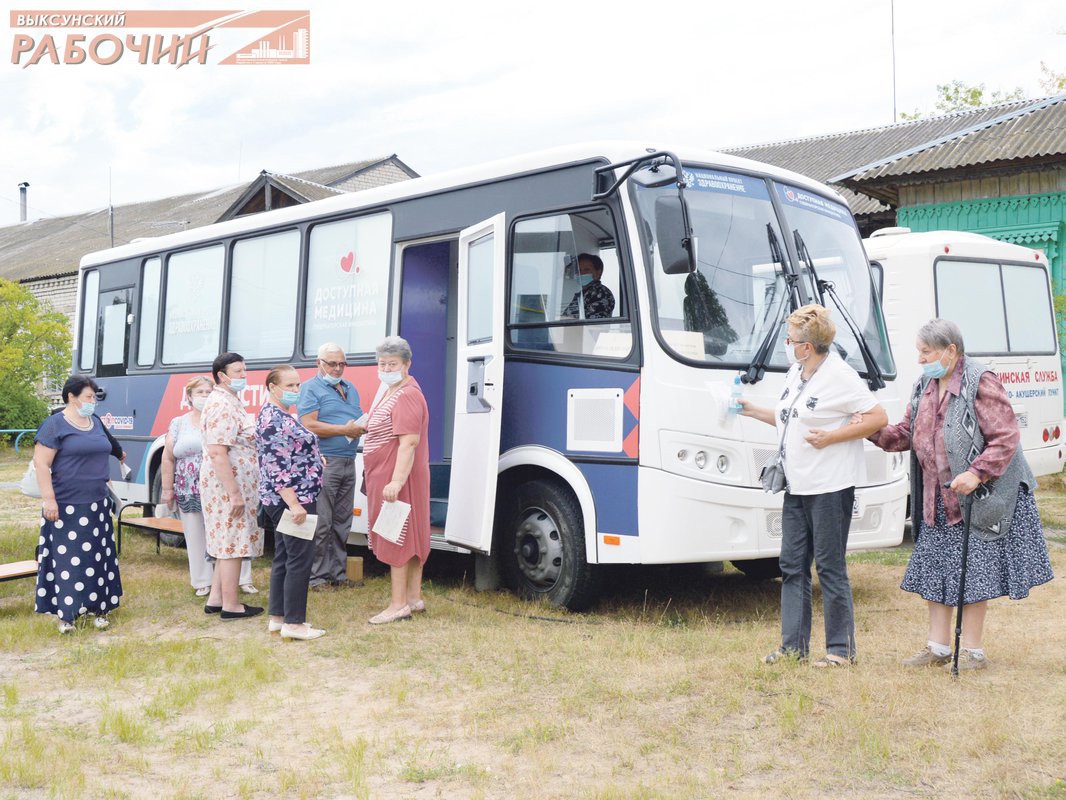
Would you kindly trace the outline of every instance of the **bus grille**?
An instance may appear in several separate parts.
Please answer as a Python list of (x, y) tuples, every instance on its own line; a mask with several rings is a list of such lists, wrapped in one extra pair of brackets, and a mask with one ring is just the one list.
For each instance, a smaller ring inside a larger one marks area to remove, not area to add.
[(782, 536), (782, 512), (778, 511), (768, 511), (766, 514), (766, 526), (768, 534), (771, 538), (780, 539)]

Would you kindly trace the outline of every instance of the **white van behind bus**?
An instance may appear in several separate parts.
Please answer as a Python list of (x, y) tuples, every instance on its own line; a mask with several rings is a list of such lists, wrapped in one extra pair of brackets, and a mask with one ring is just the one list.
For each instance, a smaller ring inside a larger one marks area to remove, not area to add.
[(920, 369), (915, 357), (915, 332), (933, 316), (953, 320), (962, 328), (967, 354), (987, 363), (998, 374), (1008, 393), (1021, 430), (1021, 442), (1032, 471), (1038, 476), (1062, 471), (1064, 458), (1064, 425), (1061, 364), (1048, 264), (1043, 252), (976, 234), (953, 231), (913, 233), (907, 228), (885, 228), (863, 241), (881, 294), (885, 320), (896, 363), (901, 394), (918, 379)]

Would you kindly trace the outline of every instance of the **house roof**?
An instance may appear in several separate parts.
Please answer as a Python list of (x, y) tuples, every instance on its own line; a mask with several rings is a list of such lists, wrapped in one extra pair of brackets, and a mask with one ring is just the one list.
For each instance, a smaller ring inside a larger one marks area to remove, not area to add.
[(1021, 161), (1060, 162), (1066, 160), (1066, 94), (1034, 101), (1027, 101), (1022, 107), (1007, 109), (991, 118), (982, 120), (917, 145), (855, 167), (831, 180), (893, 202), (898, 198), (898, 179), (968, 168), (1003, 166)]
[[(845, 172), (969, 128), (1033, 105), (1033, 101), (1025, 100), (879, 127), (757, 145), (728, 148), (726, 152), (789, 169), (823, 182), (831, 182)], [(856, 215), (886, 211), (891, 208), (879, 199), (862, 192), (858, 186), (848, 182), (838, 188)]]
[[(114, 245), (126, 244), (138, 238), (158, 236), (214, 223), (261, 187), (264, 177), (298, 199), (312, 201), (368, 187), (385, 185), (417, 175), (396, 155), (287, 174), (264, 172), (250, 183), (223, 187), (204, 192), (181, 195), (114, 207)], [(34, 280), (76, 273), (81, 257), (86, 253), (112, 246), (109, 230), (108, 208), (60, 217), (48, 217), (0, 228), (0, 277), (17, 281)], [(330, 179), (339, 185), (334, 187), (315, 179)]]

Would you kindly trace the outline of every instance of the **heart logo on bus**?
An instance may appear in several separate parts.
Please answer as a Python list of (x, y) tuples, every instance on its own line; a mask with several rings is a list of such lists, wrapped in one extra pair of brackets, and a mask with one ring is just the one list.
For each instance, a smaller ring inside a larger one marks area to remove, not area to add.
[(340, 264), (342, 270), (347, 273), (352, 271), (354, 263), (354, 251), (350, 251), (345, 255), (341, 257)]

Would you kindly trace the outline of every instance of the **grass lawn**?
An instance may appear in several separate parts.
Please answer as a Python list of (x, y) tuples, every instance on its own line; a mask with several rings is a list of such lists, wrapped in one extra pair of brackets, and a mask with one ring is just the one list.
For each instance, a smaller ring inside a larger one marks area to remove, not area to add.
[[(311, 594), (308, 615), (329, 634), (315, 643), (285, 642), (267, 634), (265, 618), (227, 623), (204, 615), (189, 586), (185, 550), (165, 548), (157, 557), (151, 537), (134, 534), (126, 538), (121, 560), (125, 596), (106, 633), (83, 625), (70, 637), (59, 637), (52, 618), (34, 614), (31, 581), (0, 583), (0, 798), (560, 798), (861, 797), (1066, 798), (1066, 629), (1061, 622), (1066, 593), (1062, 579), (1036, 589), (1026, 601), (991, 603), (985, 646), (993, 667), (955, 682), (942, 670), (904, 672), (897, 662), (924, 645), (925, 612), (921, 602), (897, 589), (907, 558), (905, 549), (851, 555), (861, 661), (854, 669), (823, 671), (799, 664), (762, 665), (759, 658), (777, 644), (779, 584), (750, 582), (732, 568), (714, 576), (689, 568), (619, 571), (595, 611), (583, 616), (520, 602), (505, 593), (474, 594), (466, 559), (435, 553), (427, 566), (427, 614), (411, 622), (373, 628), (365, 621), (387, 602), (387, 579), (373, 573), (362, 588)], [(12, 490), (0, 490), (0, 561), (33, 558), (39, 506)], [(1046, 524), (1066, 529), (1066, 484), (1048, 480), (1040, 498)], [(1066, 574), (1066, 547), (1060, 531), (1049, 534), (1057, 573)], [(270, 562), (258, 560), (254, 577), (264, 600)], [(10, 451), (0, 454), (0, 475), (22, 474)], [(816, 588), (815, 647), (822, 635)]]

